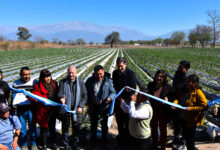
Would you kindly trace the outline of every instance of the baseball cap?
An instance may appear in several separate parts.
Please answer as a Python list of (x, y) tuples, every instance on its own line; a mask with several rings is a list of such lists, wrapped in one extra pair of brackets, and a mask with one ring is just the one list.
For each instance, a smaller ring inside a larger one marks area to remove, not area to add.
[(10, 110), (11, 108), (5, 103), (0, 103), (0, 113), (4, 113)]

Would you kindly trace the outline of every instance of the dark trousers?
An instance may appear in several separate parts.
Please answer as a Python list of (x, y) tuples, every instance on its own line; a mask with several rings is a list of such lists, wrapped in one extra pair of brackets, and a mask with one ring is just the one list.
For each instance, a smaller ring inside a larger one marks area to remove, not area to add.
[(182, 121), (182, 125), (183, 133), (182, 131), (183, 136), (186, 141), (187, 150), (195, 150), (195, 146), (196, 130), (196, 126), (190, 127), (187, 126), (187, 122), (185, 120), (183, 123)]
[(185, 120), (181, 119), (181, 116), (179, 111), (176, 110), (172, 112), (173, 118), (172, 117), (173, 122), (174, 134), (174, 144), (184, 145), (185, 143), (185, 139), (184, 139), (182, 134), (183, 130), (182, 121), (183, 121)]
[(97, 132), (98, 120), (101, 119), (100, 121), (101, 125), (102, 140), (105, 141), (106, 139), (106, 137), (108, 133), (108, 129), (107, 122), (108, 120), (107, 113), (103, 112), (101, 105), (97, 105), (99, 106), (92, 106), (92, 111), (90, 113), (91, 124), (90, 128), (91, 134), (91, 140), (94, 141), (95, 141), (97, 137), (96, 136)]
[(131, 136), (132, 148), (132, 149), (137, 150), (150, 150), (151, 146), (151, 139), (149, 138), (144, 139), (140, 139), (132, 137)]
[(72, 123), (72, 135), (73, 139), (71, 143), (73, 147), (77, 146), (77, 145), (79, 141), (79, 129), (80, 121), (82, 117), (82, 114), (77, 114), (75, 117), (73, 114), (65, 113), (62, 118), (62, 131), (63, 143), (65, 148), (69, 148), (69, 134), (70, 120)]
[(125, 139), (129, 137), (129, 130), (128, 126), (129, 120), (129, 116), (128, 114), (123, 112), (123, 110), (119, 107), (121, 106), (116, 106), (115, 112), (116, 120), (118, 126), (118, 130), (119, 134), (118, 137), (119, 143), (123, 143), (127, 141), (127, 140)]
[[(163, 148), (167, 147), (166, 146), (167, 132), (167, 121), (164, 115), (157, 115), (153, 116), (153, 117), (151, 121), (152, 139), (152, 146), (155, 147), (159, 146), (159, 145)], [(160, 134), (160, 140), (158, 143), (158, 128), (159, 126)]]
[(56, 130), (55, 125), (56, 127), (56, 119), (58, 115), (59, 111), (59, 107), (50, 107), (49, 117), (48, 124), (49, 131), (51, 139), (53, 143), (55, 142), (56, 144)]
[(40, 127), (40, 129), (41, 141), (42, 145), (45, 145), (46, 147), (47, 143), (47, 130), (49, 129), (42, 127)]

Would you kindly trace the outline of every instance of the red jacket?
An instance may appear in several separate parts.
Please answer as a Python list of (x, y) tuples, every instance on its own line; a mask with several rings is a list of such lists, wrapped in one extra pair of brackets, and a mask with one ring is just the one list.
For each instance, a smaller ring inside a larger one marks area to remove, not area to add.
[[(36, 104), (33, 116), (33, 122), (37, 123), (42, 127), (48, 128), (48, 120), (49, 110), (50, 106), (47, 106), (42, 103), (38, 102), (36, 102)], [(34, 94), (42, 97), (47, 98), (47, 91), (42, 82), (38, 82), (40, 83), (35, 84), (34, 89), (32, 92)], [(57, 86), (56, 81), (52, 80), (53, 85), (54, 87), (55, 92), (57, 88)], [(30, 100), (35, 101), (36, 101), (35, 99), (31, 98), (30, 99)]]

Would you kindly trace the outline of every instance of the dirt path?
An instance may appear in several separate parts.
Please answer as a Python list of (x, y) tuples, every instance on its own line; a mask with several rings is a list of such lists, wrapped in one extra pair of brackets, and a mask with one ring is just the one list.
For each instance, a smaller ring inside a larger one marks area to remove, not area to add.
[[(133, 150), (129, 147), (125, 147), (127, 146), (122, 147), (118, 147), (117, 140), (116, 142), (116, 137), (118, 134), (117, 125), (115, 120), (113, 120), (113, 123), (110, 129), (109, 128), (109, 133), (107, 145), (106, 143), (105, 146), (100, 142), (97, 144), (98, 145), (91, 150)], [(196, 143), (196, 147), (200, 150), (220, 150), (220, 132), (214, 141), (211, 141), (206, 132), (203, 131), (203, 132), (198, 133)], [(81, 140), (80, 142), (81, 150), (86, 150), (88, 146), (88, 130), (87, 130), (81, 132)], [(167, 129), (168, 133), (167, 134), (168, 138), (166, 150), (172, 150), (171, 141), (172, 143), (173, 135), (173, 131), (172, 129), (168, 127)], [(62, 140), (62, 138), (60, 134), (59, 133), (59, 138), (58, 145), (60, 145)], [(186, 148), (183, 150), (187, 150)], [(48, 150), (50, 150), (49, 147)], [(88, 127), (86, 128), (88, 129)], [(62, 150), (62, 147), (61, 148)]]

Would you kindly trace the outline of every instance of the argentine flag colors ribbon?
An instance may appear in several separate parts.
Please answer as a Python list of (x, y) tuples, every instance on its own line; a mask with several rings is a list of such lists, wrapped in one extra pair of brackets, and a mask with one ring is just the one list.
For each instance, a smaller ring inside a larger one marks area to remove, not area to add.
[(147, 93), (142, 92), (140, 91), (127, 86), (125, 86), (122, 90), (118, 92), (118, 93), (114, 98), (112, 101), (110, 109), (110, 111), (109, 115), (113, 115), (115, 101), (117, 97), (121, 95), (121, 94), (124, 90), (126, 88), (137, 92), (142, 94), (143, 95), (144, 95), (155, 100), (165, 104), (169, 105), (173, 107), (179, 108), (185, 110), (186, 110), (187, 107), (184, 107), (178, 104), (173, 103), (162, 99), (154, 96)]
[(208, 102), (208, 105), (209, 107), (214, 105), (215, 104), (220, 104), (220, 98), (218, 98), (213, 100), (212, 100)]
[(60, 106), (65, 111), (69, 113), (76, 114), (76, 113), (75, 111), (71, 111), (69, 107), (68, 106), (64, 104), (60, 104), (50, 100), (43, 97), (41, 97), (25, 90), (23, 89), (15, 89), (11, 87), (9, 88), (14, 92), (19, 93), (23, 93), (23, 94), (32, 98), (39, 102), (43, 103), (44, 105), (51, 106)]

